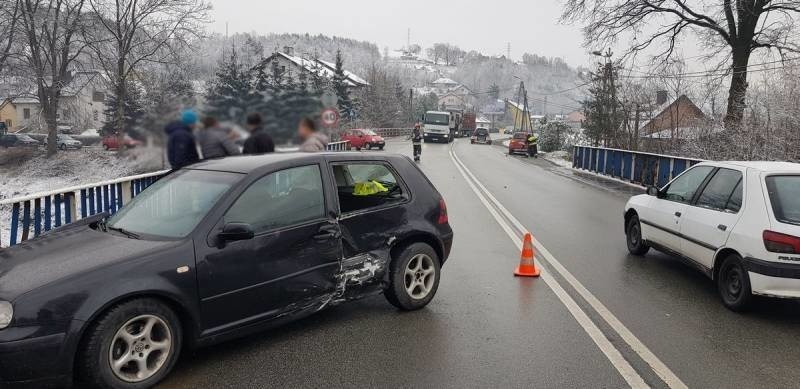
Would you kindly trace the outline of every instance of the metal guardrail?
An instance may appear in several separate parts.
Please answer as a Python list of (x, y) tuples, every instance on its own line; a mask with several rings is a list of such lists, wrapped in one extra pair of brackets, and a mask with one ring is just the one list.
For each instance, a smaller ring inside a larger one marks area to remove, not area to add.
[(113, 214), (146, 188), (169, 171), (165, 170), (151, 173), (127, 177), (85, 185), (71, 187), (0, 201), (0, 209), (11, 207), (10, 230), (8, 238), (0, 235), (0, 248), (5, 245), (12, 246), (56, 228), (99, 213), (106, 212)]
[(616, 178), (644, 186), (652, 185), (662, 187), (687, 169), (703, 160), (673, 156), (599, 147), (581, 146), (575, 146), (573, 152), (573, 167)]
[(381, 128), (379, 129), (373, 129), (377, 134), (383, 137), (395, 137), (406, 136), (410, 135), (413, 129), (411, 128)]
[(332, 142), (327, 145), (326, 148), (327, 151), (349, 151), (351, 148), (350, 141), (341, 141), (337, 142)]

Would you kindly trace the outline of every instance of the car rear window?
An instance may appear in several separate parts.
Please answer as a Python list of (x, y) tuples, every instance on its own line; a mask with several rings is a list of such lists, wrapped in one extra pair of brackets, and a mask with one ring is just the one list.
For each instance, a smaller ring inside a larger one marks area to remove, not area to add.
[(513, 139), (526, 139), (526, 134), (524, 133), (515, 133), (513, 137)]
[(780, 175), (778, 176), (769, 176), (765, 179), (770, 199), (775, 217), (779, 222), (800, 225), (800, 175)]
[(480, 129), (476, 130), (476, 135), (488, 135), (488, 130), (484, 129)]

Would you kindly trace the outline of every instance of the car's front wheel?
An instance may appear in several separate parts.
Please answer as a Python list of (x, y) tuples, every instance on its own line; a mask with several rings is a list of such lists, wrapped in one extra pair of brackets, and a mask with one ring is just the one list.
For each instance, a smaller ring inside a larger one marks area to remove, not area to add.
[(440, 265), (438, 256), (431, 246), (424, 243), (414, 243), (405, 248), (393, 259), (390, 269), (390, 284), (385, 293), (387, 300), (396, 307), (408, 311), (420, 309), (427, 305), (433, 298), (438, 288), (440, 273)]
[(650, 248), (644, 241), (642, 237), (641, 225), (637, 215), (630, 216), (630, 218), (626, 227), (626, 235), (627, 247), (630, 253), (637, 256), (643, 256), (648, 252)]
[(733, 254), (725, 258), (720, 268), (717, 278), (717, 286), (724, 305), (733, 311), (740, 312), (748, 309), (753, 298), (749, 276), (739, 255)]
[(156, 300), (150, 299), (136, 299), (113, 307), (99, 318), (88, 330), (81, 352), (79, 363), (79, 378), (84, 386), (103, 388), (135, 389), (152, 387), (164, 378), (172, 370), (180, 352), (182, 341), (182, 334), (179, 318), (170, 308)]

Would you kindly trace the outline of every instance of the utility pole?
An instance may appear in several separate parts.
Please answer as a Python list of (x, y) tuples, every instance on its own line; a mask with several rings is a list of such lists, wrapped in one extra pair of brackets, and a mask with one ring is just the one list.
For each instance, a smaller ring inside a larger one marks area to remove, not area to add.
[(409, 110), (410, 118), (413, 125), (415, 122), (414, 112), (413, 105), (413, 89), (409, 88)]
[(507, 44), (507, 59), (510, 60), (511, 60), (511, 44), (509, 41)]
[(407, 43), (406, 50), (410, 51), (410, 40), (411, 30), (412, 29), (408, 28), (407, 33)]
[[(602, 76), (604, 93), (606, 102), (604, 112), (606, 119), (606, 127), (607, 131), (606, 146), (610, 146), (614, 147), (616, 142), (616, 134), (617, 130), (616, 125), (617, 109), (616, 90), (613, 63), (611, 59), (613, 55), (612, 50), (608, 49), (604, 54), (601, 50), (592, 52), (593, 55), (606, 58)], [(609, 112), (611, 113), (609, 117)]]

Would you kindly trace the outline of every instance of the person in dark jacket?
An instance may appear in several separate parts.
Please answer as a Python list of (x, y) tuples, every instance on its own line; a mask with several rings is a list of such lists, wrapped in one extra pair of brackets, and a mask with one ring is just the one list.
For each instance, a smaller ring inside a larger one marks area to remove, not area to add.
[(191, 110), (187, 110), (182, 113), (181, 120), (168, 124), (165, 130), (168, 136), (167, 151), (170, 164), (174, 170), (180, 169), (199, 161), (195, 139), (192, 130), (196, 125), (198, 118), (197, 114)]
[(197, 141), (201, 151), (203, 159), (220, 158), (228, 156), (237, 155), (242, 153), (234, 141), (231, 130), (221, 127), (217, 119), (213, 117), (207, 117), (203, 119), (203, 128), (197, 136)]
[(256, 154), (271, 153), (275, 151), (275, 148), (273, 140), (266, 130), (263, 127), (263, 121), (262, 116), (258, 113), (251, 113), (246, 120), (247, 127), (251, 132), (251, 136), (245, 141), (243, 149), (243, 154)]

